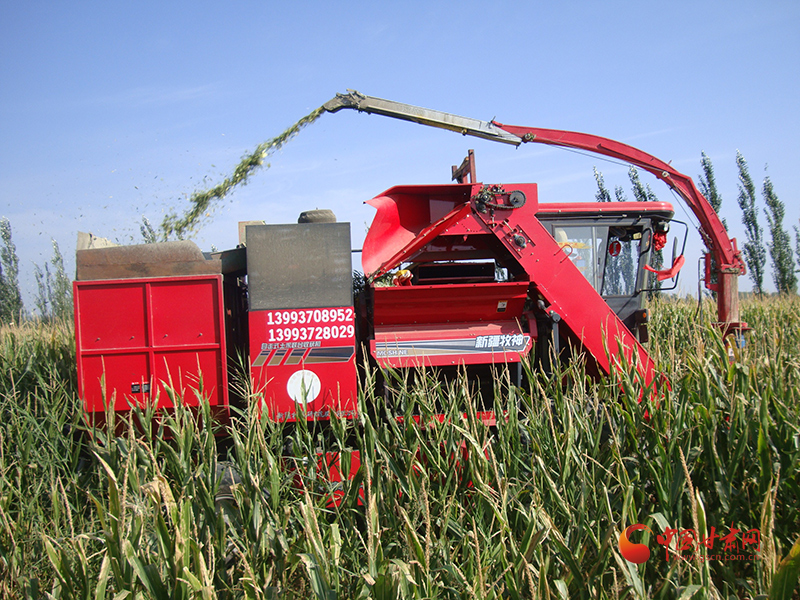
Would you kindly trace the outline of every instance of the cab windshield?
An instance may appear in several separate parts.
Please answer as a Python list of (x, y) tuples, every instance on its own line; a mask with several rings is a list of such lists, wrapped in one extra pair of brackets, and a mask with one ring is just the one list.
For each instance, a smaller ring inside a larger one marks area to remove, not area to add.
[(598, 226), (582, 226), (557, 226), (554, 230), (554, 236), (557, 242), (573, 263), (598, 292), (602, 289), (602, 276), (604, 268), (608, 233), (608, 227)]
[(555, 239), (573, 263), (600, 294), (604, 296), (633, 296), (636, 291), (637, 276), (639, 257), (639, 244), (642, 232), (629, 228), (587, 225), (557, 226), (553, 230)]

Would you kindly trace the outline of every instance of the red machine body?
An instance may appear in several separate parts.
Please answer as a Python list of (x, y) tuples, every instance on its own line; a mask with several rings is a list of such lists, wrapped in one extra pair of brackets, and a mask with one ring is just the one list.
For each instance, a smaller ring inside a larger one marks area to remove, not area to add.
[(74, 292), (79, 391), (87, 412), (97, 424), (104, 422), (106, 405), (118, 412), (128, 412), (133, 404), (141, 407), (153, 403), (160, 409), (172, 408), (172, 397), (180, 397), (187, 406), (198, 406), (202, 401), (209, 404), (216, 419), (224, 424), (229, 418), (225, 331), (221, 275), (197, 275), (197, 276), (125, 279), (74, 282)]
[[(373, 287), (371, 300), (373, 321), (372, 356), (379, 365), (403, 367), (518, 363), (539, 336), (536, 318), (556, 314), (569, 341), (583, 349), (598, 372), (608, 374), (615, 365), (635, 365), (649, 386), (655, 378), (654, 364), (632, 329), (626, 326), (594, 286), (597, 257), (591, 258), (593, 275), (590, 282), (572, 254), (576, 245), (557, 241), (538, 213), (563, 227), (572, 219), (588, 218), (594, 222), (619, 222), (621, 214), (643, 222), (651, 217), (664, 222), (672, 216), (672, 207), (666, 203), (627, 203), (623, 206), (594, 203), (545, 205), (539, 205), (536, 184), (493, 185), (476, 183), (435, 186), (401, 186), (390, 189), (368, 203), (378, 209), (364, 244), (362, 263), (373, 279), (403, 266), (415, 272), (411, 286)], [(498, 281), (497, 268), (508, 271), (508, 280)], [(606, 235), (602, 254), (613, 240)], [(646, 256), (638, 269), (648, 264)]]
[(445, 289), (431, 285), (374, 288), (374, 338), (370, 340), (370, 350), (378, 365), (397, 368), (510, 363), (517, 363), (531, 349), (531, 334), (522, 328), (523, 312), (528, 290), (528, 282), (503, 282), (480, 284), (450, 284)]
[[(357, 417), (358, 356), (381, 368), (436, 369), (447, 374), (465, 368), (482, 389), (490, 389), (494, 369), (513, 369), (519, 382), (522, 360), (548, 361), (548, 352), (568, 346), (584, 353), (596, 373), (605, 375), (621, 365), (635, 364), (647, 385), (656, 380), (655, 366), (640, 342), (645, 326), (633, 317), (642, 306), (653, 230), (673, 217), (669, 203), (617, 203), (539, 204), (536, 184), (491, 185), (458, 183), (445, 185), (395, 186), (368, 202), (377, 210), (364, 244), (361, 260), (369, 281), (354, 299), (349, 223), (314, 223), (246, 226), (246, 244), (211, 260), (189, 242), (171, 243), (79, 251), (75, 299), (79, 378), (86, 411), (99, 423), (109, 401), (118, 412), (149, 403), (169, 410), (172, 390), (189, 405), (208, 400), (220, 421), (228, 421), (228, 364), (248, 364), (251, 394), (268, 418), (285, 421)], [(621, 239), (636, 246), (635, 283), (625, 290), (611, 290), (607, 284)]]
[(355, 313), (353, 301), (350, 230), (348, 223), (326, 222), (279, 225), (249, 225), (246, 230), (249, 355), (250, 375), (254, 392), (271, 418), (281, 421), (294, 421), (297, 417), (311, 420), (329, 419), (332, 412), (342, 419), (356, 417), (357, 393)]
[[(663, 246), (674, 208), (665, 202), (539, 204), (537, 184), (477, 184), (473, 151), (453, 173), (454, 184), (393, 187), (368, 202), (377, 210), (361, 252), (366, 283), (354, 291), (349, 224), (326, 221), (282, 225), (250, 224), (239, 228), (244, 234), (238, 249), (208, 255), (188, 241), (78, 251), (75, 311), (80, 393), (88, 413), (98, 422), (107, 403), (120, 412), (148, 402), (169, 410), (172, 389), (188, 404), (208, 400), (220, 421), (228, 420), (228, 405), (244, 399), (228, 391), (228, 366), (243, 364), (262, 413), (281, 421), (356, 417), (359, 363), (394, 369), (432, 369), (445, 374), (464, 369), (483, 385), (497, 369), (509, 369), (521, 380), (521, 362), (529, 357), (542, 366), (568, 352), (580, 352), (599, 376), (632, 365), (646, 385), (655, 385), (660, 377), (643, 344), (647, 340), (645, 298), (653, 270), (658, 280), (675, 279), (684, 257), (674, 255), (672, 267), (660, 270), (649, 264), (653, 251)], [(512, 126), (474, 120), (352, 93), (325, 104), (330, 113), (347, 108), (399, 118), (505, 143), (537, 142), (587, 150), (627, 161), (656, 175), (670, 185), (697, 215), (716, 268), (720, 323), (729, 332), (748, 328), (739, 320), (736, 278), (744, 269), (735, 241), (730, 240), (712, 208), (689, 179), (661, 161), (630, 146), (588, 134)]]
[(294, 421), (298, 412), (313, 420), (329, 418), (332, 411), (341, 418), (356, 417), (357, 380), (356, 375), (356, 344), (353, 305), (343, 307), (296, 309), (251, 312), (250, 317), (250, 362), (254, 389), (262, 401), (263, 407), (271, 418), (281, 421)]

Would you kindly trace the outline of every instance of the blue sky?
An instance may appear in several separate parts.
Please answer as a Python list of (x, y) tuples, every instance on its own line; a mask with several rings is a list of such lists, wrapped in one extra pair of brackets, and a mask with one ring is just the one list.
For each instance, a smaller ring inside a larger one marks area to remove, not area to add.
[[(221, 181), (244, 155), (347, 87), (373, 95), (463, 115), (513, 124), (585, 131), (633, 144), (697, 178), (702, 150), (712, 158), (723, 197), (723, 213), (742, 247), (744, 238), (737, 198), (736, 150), (741, 150), (760, 189), (766, 168), (787, 211), (787, 229), (800, 219), (800, 120), (797, 113), (800, 64), (800, 3), (769, 1), (754, 2), (431, 2), (378, 3), (246, 2), (2, 2), (0, 16), (0, 214), (11, 219), (29, 309), (32, 305), (33, 265), (51, 258), (50, 239), (56, 239), (72, 271), (78, 229), (127, 243), (138, 241), (142, 215), (158, 224), (167, 209), (181, 209), (192, 190)], [(541, 201), (592, 201), (596, 188), (591, 169), (597, 165), (609, 186), (628, 185), (625, 167), (561, 150), (528, 145), (519, 149), (385, 118), (346, 111), (320, 119), (269, 160), (271, 165), (228, 198), (196, 240), (203, 249), (235, 246), (238, 220), (294, 221), (301, 210), (327, 206), (353, 225), (354, 246), (359, 246), (374, 211), (362, 203), (395, 183), (447, 183), (450, 170), (472, 147), (476, 150), (479, 179), (487, 183), (538, 182)], [(695, 232), (682, 289), (693, 293), (699, 245)], [(643, 174), (661, 200), (678, 202), (664, 185)], [(741, 289), (750, 290), (749, 278), (741, 278)], [(689, 219), (679, 207), (675, 217)]]

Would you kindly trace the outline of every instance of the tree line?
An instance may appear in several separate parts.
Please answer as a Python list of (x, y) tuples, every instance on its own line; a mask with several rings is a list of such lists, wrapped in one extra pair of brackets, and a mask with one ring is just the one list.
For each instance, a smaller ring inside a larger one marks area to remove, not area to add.
[[(784, 225), (785, 209), (783, 202), (779, 199), (769, 175), (765, 175), (761, 188), (769, 238), (767, 239), (759, 217), (761, 213), (756, 188), (747, 163), (741, 152), (737, 151), (736, 160), (738, 175), (738, 205), (742, 213), (742, 221), (745, 227), (746, 240), (743, 247), (743, 255), (755, 294), (762, 295), (766, 292), (764, 282), (768, 255), (771, 262), (773, 280), (778, 294), (796, 294), (798, 281), (795, 263), (800, 267), (800, 228), (794, 225), (795, 245), (793, 250), (791, 237)], [(702, 173), (698, 176), (698, 188), (719, 215), (722, 204), (722, 197), (718, 190), (711, 159), (702, 151), (701, 156)], [(617, 262), (605, 276), (612, 279), (612, 286), (623, 286), (625, 281), (632, 277), (635, 268), (632, 256), (622, 256), (622, 260)], [(650, 187), (641, 183), (637, 169), (631, 165), (628, 172), (634, 199), (638, 201), (658, 201)], [(605, 185), (602, 173), (595, 168), (594, 173), (598, 188), (596, 199), (600, 202), (612, 202), (612, 195)], [(628, 201), (622, 186), (616, 186), (613, 194), (615, 201)], [(659, 270), (664, 262), (659, 250), (651, 261), (651, 266)], [(722, 218), (723, 225), (728, 229), (727, 220)]]
[[(34, 300), (36, 311), (40, 317), (48, 320), (57, 319), (71, 320), (73, 314), (72, 287), (71, 279), (66, 273), (62, 256), (57, 242), (53, 240), (53, 257), (41, 267), (34, 264), (34, 274), (37, 285), (37, 293)], [(24, 307), (19, 284), (19, 262), (12, 236), (11, 224), (5, 217), (0, 220), (0, 324), (18, 323), (30, 316)]]

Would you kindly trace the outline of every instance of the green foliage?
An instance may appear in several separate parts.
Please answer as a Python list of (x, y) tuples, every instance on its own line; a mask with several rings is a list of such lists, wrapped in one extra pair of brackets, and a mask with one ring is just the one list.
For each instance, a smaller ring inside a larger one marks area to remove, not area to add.
[[(328, 426), (277, 424), (259, 416), (257, 392), (241, 384), (251, 410), (238, 414), (227, 441), (195, 423), (211, 419), (206, 404), (197, 415), (180, 407), (159, 419), (148, 409), (133, 409), (129, 419), (109, 414), (110, 428), (85, 437), (70, 434), (81, 421), (72, 378), (62, 371), (74, 355), (70, 329), (61, 323), (2, 329), (2, 358), (13, 356), (0, 398), (0, 594), (10, 597), (99, 598), (646, 598), (790, 596), (798, 572), (795, 545), (800, 524), (800, 299), (786, 297), (742, 303), (742, 317), (754, 326), (747, 347), (730, 351), (708, 320), (697, 322), (690, 303), (662, 300), (653, 304), (651, 351), (673, 386), (652, 399), (628, 368), (597, 384), (590, 381), (581, 362), (558, 367), (550, 378), (526, 369), (523, 389), (499, 375), (495, 383), (494, 411), (506, 417), (490, 428), (479, 417), (471, 384), (460, 378), (446, 384), (432, 377), (383, 372), (389, 391), (385, 395), (370, 371), (359, 398), (358, 420), (335, 420)], [(727, 533), (729, 527), (761, 531), (761, 552), (752, 560), (686, 560), (654, 539), (668, 527)], [(651, 558), (639, 567), (627, 562), (617, 550), (621, 530), (639, 522), (653, 530), (638, 540), (650, 546)], [(338, 456), (345, 481), (335, 482), (326, 457)], [(155, 424), (138, 432), (133, 422)]]
[(791, 246), (790, 236), (783, 226), (783, 221), (785, 214), (785, 208), (775, 192), (771, 179), (767, 176), (764, 180), (762, 192), (766, 206), (765, 211), (770, 231), (771, 240), (769, 244), (769, 250), (772, 263), (773, 277), (778, 293), (795, 293), (797, 289), (797, 280), (794, 267), (794, 258)]
[[(714, 210), (719, 214), (722, 202), (722, 198), (717, 189), (712, 162), (705, 152), (701, 152), (701, 164), (704, 172), (698, 177), (698, 186), (700, 191), (709, 202)], [(717, 268), (716, 261), (712, 252), (711, 259), (711, 279), (710, 283), (717, 284)], [(727, 223), (725, 219), (721, 219), (722, 223), (726, 230), (728, 229)]]
[(73, 316), (73, 307), (71, 278), (66, 274), (63, 259), (57, 242), (52, 239), (53, 251), (53, 256), (49, 263), (45, 263), (44, 270), (37, 265), (34, 266), (34, 274), (37, 285), (37, 295), (35, 299), (35, 305), (41, 317), (47, 319), (71, 320)]
[(799, 267), (800, 265), (800, 228), (795, 224), (793, 227), (795, 234), (795, 247), (796, 259)]
[[(621, 256), (619, 261), (607, 261), (605, 268), (603, 290), (603, 294), (619, 294), (624, 289), (633, 289), (625, 287), (626, 283), (623, 278), (627, 279), (631, 277), (632, 273), (627, 273), (632, 270), (632, 264), (630, 260), (630, 248), (626, 245)], [(598, 188), (595, 198), (599, 202), (611, 202), (611, 195), (605, 184), (603, 176), (595, 167), (593, 171)]]
[(787, 556), (780, 563), (777, 570), (771, 587), (769, 596), (770, 600), (789, 600), (794, 597), (794, 592), (798, 585), (798, 580), (800, 577), (800, 535)]
[(158, 235), (149, 220), (146, 216), (142, 216), (142, 220), (140, 226), (140, 231), (142, 238), (143, 242), (147, 244), (154, 243), (158, 242)]
[[(246, 184), (250, 176), (262, 166), (269, 155), (282, 147), (305, 127), (315, 121), (326, 111), (321, 106), (303, 117), (276, 137), (261, 144), (250, 153), (244, 156), (229, 177), (210, 189), (195, 191), (189, 198), (189, 206), (181, 217), (174, 213), (167, 214), (163, 220), (160, 229), (161, 238), (165, 241), (172, 238), (182, 239), (199, 229), (210, 216), (215, 204), (224, 199), (235, 187)], [(143, 229), (143, 236), (148, 239)]]
[(594, 166), (593, 169), (594, 176), (598, 186), (598, 190), (595, 197), (598, 202), (611, 202), (611, 197), (610, 193), (606, 187), (604, 181), (602, 174)]
[[(715, 212), (720, 213), (722, 202), (722, 198), (717, 188), (715, 178), (712, 161), (704, 152), (701, 152), (701, 163), (703, 172), (698, 179), (698, 186), (700, 191), (711, 205)], [(726, 230), (728, 229), (726, 221), (722, 218), (722, 222)]]
[(658, 198), (657, 197), (648, 184), (643, 184), (639, 177), (638, 169), (632, 165), (629, 169), (628, 173), (635, 201), (642, 202), (657, 202)]
[(750, 278), (753, 282), (754, 292), (760, 295), (764, 294), (764, 270), (766, 262), (766, 251), (764, 246), (762, 229), (758, 221), (758, 210), (756, 206), (756, 196), (755, 187), (749, 172), (747, 164), (741, 153), (737, 151), (736, 161), (739, 173), (739, 190), (738, 203), (743, 213), (742, 221), (745, 226), (747, 240), (744, 245), (743, 251)]
[(16, 254), (16, 248), (12, 240), (12, 230), (9, 220), (4, 217), (0, 220), (0, 240), (2, 240), (2, 247), (0, 247), (0, 324), (18, 322), (23, 314), (23, 303), (21, 297), (18, 280), (19, 270), (19, 260)]
[(51, 323), (29, 320), (17, 325), (0, 327), (0, 396), (5, 397), (16, 394), (22, 397), (37, 396), (50, 386), (59, 386), (62, 391), (71, 393), (75, 391), (77, 384), (75, 370), (75, 342), (72, 321), (62, 321)]
[(46, 555), (44, 536), (79, 541), (80, 536), (91, 532), (92, 518), (88, 518), (85, 490), (94, 476), (94, 471), (81, 458), (86, 441), (79, 431), (81, 417), (76, 392), (74, 335), (71, 324), (28, 321), (18, 325), (0, 327), (0, 598), (41, 597), (40, 581), (50, 590), (55, 573)]

